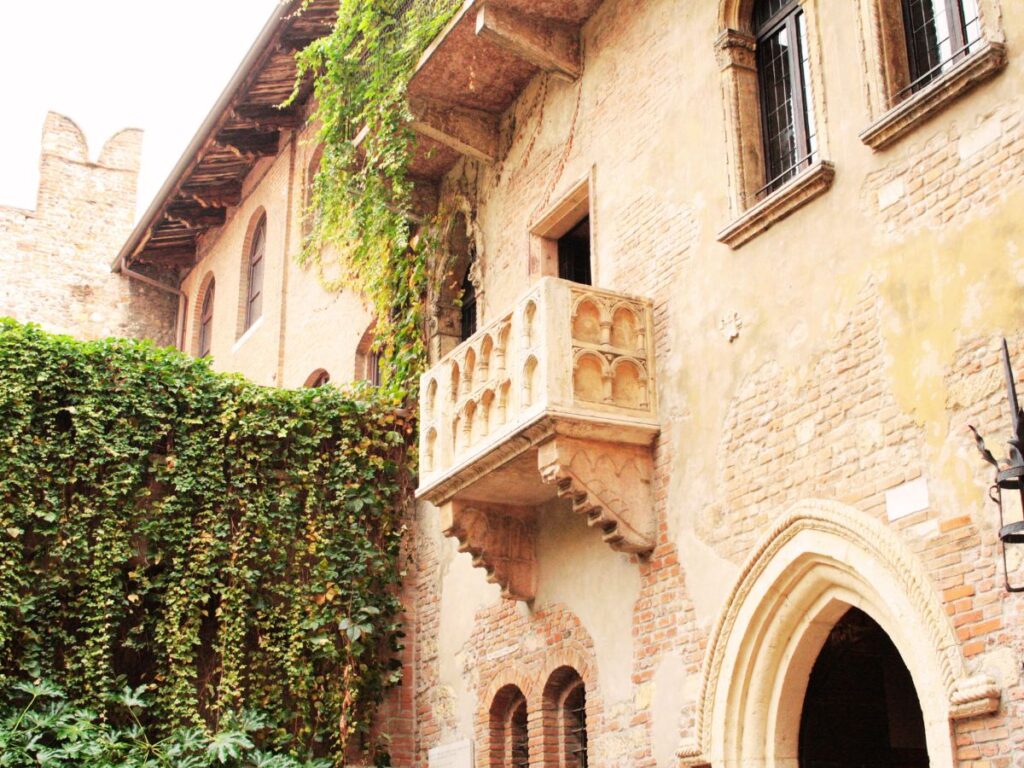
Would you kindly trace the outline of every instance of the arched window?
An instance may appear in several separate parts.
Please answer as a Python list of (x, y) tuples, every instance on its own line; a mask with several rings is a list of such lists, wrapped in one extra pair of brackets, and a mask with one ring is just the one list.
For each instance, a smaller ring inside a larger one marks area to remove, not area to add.
[(381, 382), (380, 355), (374, 347), (375, 341), (375, 329), (376, 323), (375, 321), (367, 328), (357, 346), (354, 373), (356, 380), (366, 381), (375, 386), (379, 386)]
[(199, 334), (198, 353), (199, 357), (206, 357), (210, 355), (212, 346), (212, 335), (215, 288), (215, 281), (211, 279), (203, 294), (199, 322)]
[(247, 294), (244, 330), (248, 330), (262, 315), (263, 281), (266, 246), (266, 216), (264, 215), (257, 225), (252, 237), (248, 260), (247, 282)]
[(772, 192), (813, 162), (817, 148), (816, 130), (809, 84), (806, 20), (799, 0), (758, 0), (754, 7), (753, 29), (756, 40), (756, 63), (758, 76), (766, 182), (759, 195)]
[(309, 376), (304, 386), (308, 388), (318, 388), (330, 382), (330, 373), (324, 369), (318, 369)]
[(552, 673), (545, 688), (544, 697), (545, 743), (557, 745), (557, 750), (547, 754), (545, 765), (551, 768), (588, 768), (588, 741), (585, 685), (577, 670), (567, 666), (559, 668)]
[(490, 768), (529, 768), (529, 749), (527, 707), (526, 697), (516, 685), (505, 685), (496, 695), (490, 708)]
[(905, 94), (919, 90), (954, 66), (957, 61), (967, 56), (981, 39), (981, 28), (977, 0), (902, 0), (903, 22), (906, 41), (909, 84), (900, 94)]
[(319, 145), (312, 154), (306, 170), (304, 210), (302, 220), (302, 229), (304, 237), (308, 237), (312, 232), (316, 224), (318, 213), (313, 207), (316, 178), (321, 166), (323, 154), (323, 145)]

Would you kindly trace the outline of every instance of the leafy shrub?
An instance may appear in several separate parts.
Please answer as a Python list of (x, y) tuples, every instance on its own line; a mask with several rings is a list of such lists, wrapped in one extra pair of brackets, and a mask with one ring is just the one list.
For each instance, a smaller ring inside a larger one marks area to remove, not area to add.
[(0, 768), (37, 768), (41, 766), (72, 766), (84, 768), (203, 768), (219, 766), (223, 768), (329, 768), (330, 760), (300, 760), (286, 754), (266, 752), (255, 747), (254, 740), (265, 725), (259, 718), (247, 716), (236, 717), (228, 726), (213, 734), (196, 727), (175, 730), (163, 739), (151, 741), (140, 719), (149, 704), (142, 691), (128, 688), (111, 697), (112, 703), (119, 705), (128, 719), (127, 725), (115, 726), (101, 720), (95, 712), (71, 705), (60, 688), (45, 682), (15, 684), (15, 689), (26, 697), (27, 703), (0, 716)]

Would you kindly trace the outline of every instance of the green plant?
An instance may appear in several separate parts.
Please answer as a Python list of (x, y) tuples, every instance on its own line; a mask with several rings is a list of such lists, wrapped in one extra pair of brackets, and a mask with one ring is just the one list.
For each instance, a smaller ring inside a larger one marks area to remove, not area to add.
[(414, 428), (389, 396), (368, 388), (350, 394), (331, 387), (291, 391), (270, 389), (210, 371), (208, 363), (142, 343), (117, 340), (84, 343), (0, 319), (0, 568), (0, 708), (13, 704), (21, 684), (44, 678), (60, 686), (72, 706), (95, 712), (99, 722), (117, 722), (108, 696), (113, 691), (147, 685), (153, 695), (140, 726), (157, 740), (180, 728), (201, 727), (217, 732), (242, 710), (264, 712), (261, 746), (331, 756), (340, 765), (349, 746), (367, 746), (374, 709), (398, 676), (395, 652), (399, 647), (398, 554), (409, 480), (407, 440)]
[(0, 713), (0, 768), (37, 768), (41, 766), (71, 766), (85, 768), (329, 768), (330, 760), (300, 759), (287, 754), (259, 749), (255, 744), (266, 724), (258, 717), (242, 713), (215, 734), (198, 727), (176, 729), (162, 739), (152, 740), (141, 722), (150, 703), (142, 690), (126, 688), (110, 697), (114, 714), (122, 716), (122, 726), (102, 720), (94, 711), (73, 705), (60, 688), (50, 683), (18, 683), (13, 688), (23, 696), (8, 711)]
[[(410, 237), (412, 183), (407, 175), (415, 139), (409, 127), (410, 117), (406, 100), (406, 87), (419, 55), (463, 3), (458, 0), (341, 0), (337, 22), (329, 35), (313, 43), (298, 55), (298, 83), (310, 73), (314, 75), (315, 109), (312, 118), (319, 126), (318, 138), (324, 149), (312, 196), (314, 227), (301, 259), (319, 265), (322, 273), (342, 276), (328, 285), (351, 281), (368, 297), (375, 309), (384, 383), (409, 394), (425, 364), (423, 303), (427, 287), (427, 260), (433, 239), (425, 235)], [(337, 257), (341, 264), (323, 263)]]

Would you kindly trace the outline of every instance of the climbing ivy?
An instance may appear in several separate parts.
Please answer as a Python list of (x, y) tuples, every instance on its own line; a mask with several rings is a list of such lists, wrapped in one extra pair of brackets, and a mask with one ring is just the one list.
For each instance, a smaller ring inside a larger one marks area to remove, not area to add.
[(84, 343), (0, 319), (0, 657), (0, 712), (18, 705), (19, 686), (42, 679), (58, 685), (71, 704), (98, 713), (101, 722), (122, 717), (109, 705), (111, 692), (142, 687), (150, 697), (140, 725), (157, 740), (181, 728), (200, 728), (213, 735), (243, 712), (260, 712), (260, 744), (296, 755), (329, 756), (340, 766), (347, 748), (370, 748), (370, 717), (387, 687), (397, 681), (399, 549), (402, 507), (408, 497), (407, 440), (413, 427), (390, 398), (367, 389), (354, 396), (331, 387), (300, 390), (269, 389), (211, 371), (207, 363), (143, 343), (119, 340)]
[(335, 276), (327, 283), (354, 283), (374, 305), (385, 383), (408, 393), (425, 364), (423, 303), (428, 281), (427, 261), (432, 241), (425, 226), (416, 237), (410, 232), (412, 184), (408, 175), (414, 141), (405, 90), (420, 54), (462, 5), (462, 0), (340, 0), (338, 19), (330, 34), (310, 45), (298, 55), (298, 83), (311, 74), (314, 79), (315, 107), (312, 118), (319, 127), (318, 138), (324, 149), (312, 193), (313, 229), (301, 259), (319, 265), (321, 274)]

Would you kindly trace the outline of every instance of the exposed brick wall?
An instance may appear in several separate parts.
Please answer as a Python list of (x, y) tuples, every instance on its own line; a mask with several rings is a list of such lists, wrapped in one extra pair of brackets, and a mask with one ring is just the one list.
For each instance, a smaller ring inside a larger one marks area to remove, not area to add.
[(878, 215), (887, 234), (901, 238), (909, 237), (920, 227), (939, 228), (970, 212), (975, 214), (1024, 180), (1024, 101), (1015, 100), (964, 125), (954, 122), (946, 130), (936, 133), (926, 142), (885, 167), (868, 175), (864, 183), (862, 204), (869, 210)]
[[(173, 344), (178, 301), (175, 295), (110, 272), (110, 266), (130, 232), (134, 218), (141, 132), (129, 129), (109, 138), (95, 162), (91, 162), (83, 134), (71, 120), (50, 112), (44, 125), (37, 206), (33, 212), (0, 207), (0, 313), (23, 322), (37, 322), (47, 329), (89, 339), (114, 335), (147, 338), (164, 345)], [(173, 284), (175, 276), (151, 274), (163, 282)]]

